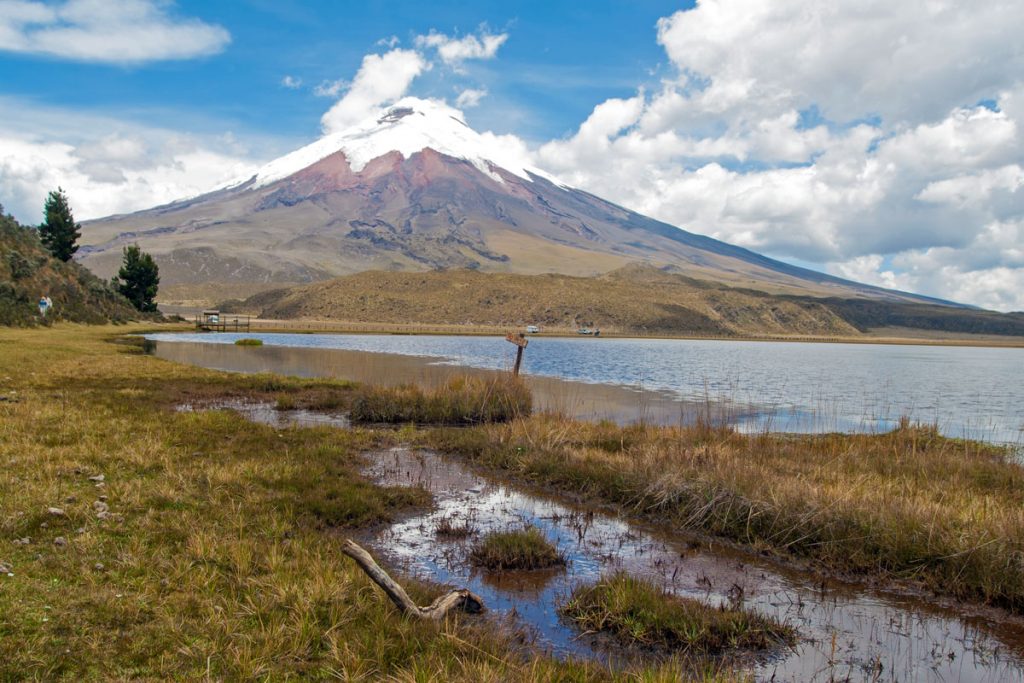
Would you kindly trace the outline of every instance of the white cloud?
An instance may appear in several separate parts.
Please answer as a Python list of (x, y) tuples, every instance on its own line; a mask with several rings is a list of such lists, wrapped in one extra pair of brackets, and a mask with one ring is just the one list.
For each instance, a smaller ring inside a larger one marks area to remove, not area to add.
[(406, 93), (413, 80), (430, 67), (422, 55), (413, 50), (395, 49), (382, 55), (370, 54), (365, 56), (360, 68), (344, 96), (323, 115), (321, 121), (324, 132), (329, 134), (340, 131), (358, 122), (383, 104), (396, 100)]
[(314, 88), (314, 94), (319, 97), (335, 98), (350, 85), (348, 81), (343, 79), (335, 80), (324, 80)]
[(84, 114), (73, 110), (37, 108), (27, 101), (0, 99), (0, 203), (23, 223), (36, 224), (42, 219), (42, 208), (47, 192), (61, 185), (68, 193), (77, 219), (82, 220), (144, 209), (204, 192), (229, 180), (251, 175), (257, 167), (249, 153), (228, 133), (216, 136), (185, 135), (175, 131), (137, 125), (109, 117)]
[(508, 40), (508, 34), (489, 34), (486, 30), (482, 30), (479, 36), (473, 35), (468, 35), (461, 38), (452, 37), (433, 31), (425, 35), (416, 36), (415, 43), (416, 47), (423, 48), (432, 48), (436, 50), (441, 60), (447, 65), (457, 68), (465, 61), (472, 59), (487, 60), (495, 57), (499, 48)]
[(298, 78), (291, 75), (287, 75), (282, 78), (280, 83), (282, 87), (293, 90), (298, 89), (302, 86), (302, 80)]
[(472, 108), (478, 106), (481, 100), (487, 96), (488, 92), (486, 88), (478, 89), (468, 88), (459, 93), (456, 99), (456, 106), (460, 108)]
[(52, 4), (29, 0), (0, 0), (0, 50), (53, 56), (66, 59), (92, 62), (129, 63), (192, 58), (221, 52), (230, 41), (230, 34), (224, 28), (195, 19), (172, 16), (168, 11), (170, 3), (157, 0), (68, 0), (62, 3)]
[[(1023, 266), (1005, 255), (1019, 251), (1024, 213), (1021, 169), (1024, 165), (1024, 54), (1017, 48), (1016, 27), (1024, 24), (1024, 4), (939, 0), (815, 2), (811, 0), (701, 0), (694, 9), (678, 12), (658, 22), (658, 37), (676, 70), (654, 91), (602, 102), (572, 136), (540, 146), (537, 164), (571, 183), (665, 221), (782, 258), (796, 258), (862, 280), (1000, 308), (1024, 309), (1024, 290), (1015, 286)], [(995, 292), (986, 296), (975, 280)]]

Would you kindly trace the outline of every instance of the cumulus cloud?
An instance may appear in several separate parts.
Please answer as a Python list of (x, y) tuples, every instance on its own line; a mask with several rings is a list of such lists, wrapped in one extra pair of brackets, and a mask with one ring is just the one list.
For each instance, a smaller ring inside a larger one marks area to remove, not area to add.
[(61, 185), (68, 193), (77, 218), (83, 220), (144, 209), (204, 192), (232, 180), (251, 176), (257, 167), (250, 154), (229, 134), (214, 136), (183, 135), (179, 132), (130, 124), (103, 116), (93, 116), (70, 110), (37, 108), (26, 102), (0, 99), (0, 203), (23, 223), (34, 224), (42, 220), (42, 208), (47, 192)]
[(417, 36), (415, 40), (416, 47), (435, 49), (440, 59), (447, 65), (457, 68), (465, 61), (473, 59), (486, 60), (494, 58), (498, 50), (508, 39), (508, 33), (496, 34), (491, 34), (482, 29), (480, 35), (467, 35), (461, 38), (453, 37), (434, 31), (427, 34)]
[(282, 87), (294, 90), (299, 89), (302, 85), (302, 80), (298, 78), (291, 75), (287, 75), (282, 78), (280, 83)]
[(655, 90), (600, 103), (574, 134), (539, 147), (536, 164), (569, 182), (668, 222), (782, 258), (796, 258), (843, 276), (1004, 309), (1024, 309), (1019, 252), (1024, 208), (1021, 169), (1024, 164), (1024, 58), (1012, 28), (1024, 24), (1024, 4), (916, 0), (900, 3), (845, 0), (825, 4), (806, 0), (701, 0), (695, 8), (674, 13), (658, 23), (658, 39), (671, 61), (672, 71)]
[(487, 89), (483, 88), (479, 89), (468, 88), (459, 93), (456, 99), (456, 106), (460, 108), (472, 108), (478, 106), (480, 102), (488, 93)]
[(103, 0), (69, 0), (55, 4), (29, 0), (0, 0), (0, 50), (45, 55), (79, 61), (115, 63), (132, 63), (193, 58), (221, 52), (230, 42), (230, 34), (222, 27), (206, 23), (198, 19), (173, 16), (168, 3), (157, 0), (120, 0), (114, 3)]
[(325, 113), (321, 120), (323, 131), (328, 134), (343, 130), (360, 121), (384, 104), (396, 100), (405, 94), (414, 79), (429, 68), (429, 64), (419, 52), (413, 50), (395, 49), (382, 55), (370, 54), (364, 57), (360, 68), (344, 96)]

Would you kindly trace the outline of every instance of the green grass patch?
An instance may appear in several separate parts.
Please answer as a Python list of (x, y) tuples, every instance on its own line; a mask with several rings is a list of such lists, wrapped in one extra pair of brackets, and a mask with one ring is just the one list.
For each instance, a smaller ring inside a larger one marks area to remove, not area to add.
[(458, 376), (433, 390), (425, 390), (415, 385), (406, 385), (395, 387), (361, 387), (356, 390), (351, 406), (351, 418), (353, 422), (398, 424), (403, 423), (460, 425), (467, 425), (507, 421), (531, 414), (532, 400), (529, 390), (521, 380), (508, 376), (489, 378)]
[(547, 569), (566, 565), (566, 561), (564, 556), (550, 540), (536, 527), (531, 526), (521, 529), (488, 533), (473, 548), (470, 554), (470, 561), (475, 565), (493, 571)]
[(709, 606), (697, 600), (671, 594), (647, 580), (631, 577), (621, 571), (591, 584), (577, 587), (558, 611), (584, 631), (608, 632), (625, 644), (674, 651), (713, 655), (736, 649), (763, 650), (785, 643), (795, 643), (796, 634), (793, 629), (745, 609)]
[(235, 341), (234, 345), (238, 346), (251, 347), (259, 347), (263, 346), (263, 340), (256, 338), (240, 338)]

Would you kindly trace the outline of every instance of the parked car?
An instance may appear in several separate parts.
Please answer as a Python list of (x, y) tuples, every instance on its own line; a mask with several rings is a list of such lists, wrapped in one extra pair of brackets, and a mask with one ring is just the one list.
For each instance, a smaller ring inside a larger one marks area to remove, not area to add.
[(539, 326), (535, 325), (528, 325), (526, 328), (527, 333), (534, 334), (541, 332)]

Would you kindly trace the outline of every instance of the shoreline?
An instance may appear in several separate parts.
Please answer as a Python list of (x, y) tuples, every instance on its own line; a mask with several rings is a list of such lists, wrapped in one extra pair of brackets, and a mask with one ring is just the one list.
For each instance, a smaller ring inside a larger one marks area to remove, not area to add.
[[(622, 333), (602, 330), (599, 337), (578, 334), (569, 329), (556, 328), (527, 336), (543, 338), (603, 338), (653, 340), (683, 340), (739, 342), (771, 342), (908, 346), (938, 346), (992, 348), (1024, 348), (1024, 337), (1011, 337), (1001, 338), (995, 335), (979, 335), (975, 338), (958, 336), (947, 338), (924, 337), (885, 336), (840, 337), (785, 335), (764, 335), (736, 336), (662, 333), (652, 334)], [(380, 323), (326, 320), (277, 320), (252, 318), (250, 333), (336, 334), (361, 334), (459, 336), (503, 336), (510, 331), (522, 331), (521, 326), (481, 325), (432, 325), (416, 323)], [(187, 322), (168, 324), (193, 331), (193, 324)]]

